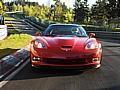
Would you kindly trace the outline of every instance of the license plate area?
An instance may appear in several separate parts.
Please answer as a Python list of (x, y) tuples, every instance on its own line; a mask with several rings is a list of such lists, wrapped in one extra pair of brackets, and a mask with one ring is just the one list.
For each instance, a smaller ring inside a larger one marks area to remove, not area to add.
[(84, 59), (79, 59), (81, 58), (77, 59), (70, 59), (71, 57), (68, 59), (69, 58), (65, 59), (49, 59), (51, 58), (47, 59), (44, 59), (44, 62), (48, 64), (54, 64), (67, 65), (80, 64), (85, 64), (86, 62), (86, 60)]

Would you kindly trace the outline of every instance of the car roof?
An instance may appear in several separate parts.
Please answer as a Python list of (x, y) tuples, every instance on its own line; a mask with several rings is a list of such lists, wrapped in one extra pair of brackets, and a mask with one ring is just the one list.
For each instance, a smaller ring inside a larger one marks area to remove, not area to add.
[(77, 24), (52, 24), (48, 26), (65, 26), (63, 25), (68, 26), (81, 26)]

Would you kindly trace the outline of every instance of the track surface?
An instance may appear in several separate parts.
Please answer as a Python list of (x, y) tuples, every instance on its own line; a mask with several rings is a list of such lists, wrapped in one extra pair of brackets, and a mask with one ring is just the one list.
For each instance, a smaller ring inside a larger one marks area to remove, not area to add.
[[(120, 90), (120, 48), (118, 43), (104, 42), (103, 43), (103, 60), (101, 69), (97, 70), (93, 69), (85, 70), (86, 71), (62, 70), (38, 70), (34, 71), (30, 68), (30, 64), (26, 65), (23, 69), (23, 70), (18, 73), (13, 79), (4, 86), (3, 85), (2, 90)], [(112, 47), (107, 45), (109, 45), (112, 44)]]
[(103, 60), (101, 69), (95, 70), (96, 69), (91, 69), (83, 71), (67, 70), (39, 70), (33, 71), (30, 66), (30, 64), (27, 64), (13, 79), (0, 89), (1, 90), (120, 90), (120, 43), (116, 41), (115, 42), (110, 40), (110, 42), (105, 40), (102, 40), (103, 44)]

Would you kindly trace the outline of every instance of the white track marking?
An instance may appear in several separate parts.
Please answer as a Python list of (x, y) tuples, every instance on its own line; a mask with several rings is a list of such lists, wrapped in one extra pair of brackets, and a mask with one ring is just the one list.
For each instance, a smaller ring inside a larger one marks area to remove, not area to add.
[(18, 69), (13, 72), (2, 81), (0, 83), (0, 88), (1, 88), (6, 84), (19, 72), (29, 63), (29, 60), (28, 60), (22, 64), (19, 68), (16, 68)]

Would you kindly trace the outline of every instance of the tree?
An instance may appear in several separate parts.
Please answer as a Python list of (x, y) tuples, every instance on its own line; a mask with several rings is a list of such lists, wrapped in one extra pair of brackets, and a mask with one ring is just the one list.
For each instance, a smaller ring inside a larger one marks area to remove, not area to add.
[(4, 7), (3, 9), (3, 3), (4, 2), (0, 1), (0, 14), (3, 14), (4, 10), (3, 12)]
[(29, 16), (29, 6), (26, 4), (24, 7), (24, 14), (27, 16)]
[(66, 23), (71, 22), (73, 21), (73, 14), (72, 9), (68, 9), (66, 5), (65, 6), (65, 2), (63, 3), (60, 2), (60, 0), (53, 0), (55, 1), (55, 5), (51, 5), (50, 12), (51, 10), (51, 14), (50, 14), (52, 18), (53, 16), (53, 20), (63, 22), (68, 22)]
[(107, 6), (107, 10), (109, 15), (108, 17), (109, 19), (114, 18), (118, 16), (118, 12), (117, 14), (118, 10), (117, 12), (118, 8), (118, 6), (117, 8), (119, 0), (108, 0)]
[(62, 7), (62, 3), (58, 1), (58, 2), (55, 3), (55, 17), (57, 21), (62, 21), (63, 13), (62, 9), (63, 11)]
[(86, 0), (83, 2), (80, 0), (76, 0), (74, 7), (75, 17), (74, 15), (74, 20), (75, 22), (84, 23), (84, 22), (86, 18), (86, 22), (87, 21), (89, 10), (87, 3), (87, 0)]
[(73, 10), (72, 9), (68, 9), (64, 15), (65, 17), (64, 22), (69, 23), (73, 22), (74, 20), (73, 16), (74, 18), (73, 14)]
[(93, 5), (91, 9), (91, 16), (90, 14), (91, 18), (91, 22), (96, 25), (105, 25), (105, 24), (107, 21), (107, 17), (108, 15), (106, 5), (107, 5), (107, 1), (105, 0), (99, 0), (96, 2), (97, 3)]
[(23, 11), (23, 6), (20, 4), (17, 5), (17, 10), (19, 11)]
[(15, 11), (19, 10), (17, 9), (17, 5), (14, 3), (12, 6), (12, 10)]
[(20, 1), (15, 2), (11, 2), (8, 6), (10, 7), (8, 7), (10, 11), (23, 11), (26, 16), (30, 16), (34, 18), (34, 19), (37, 18), (39, 20), (43, 19), (46, 20), (52, 20), (60, 22), (72, 22), (73, 20), (73, 11), (72, 9), (68, 9), (66, 5), (64, 4), (66, 3), (61, 3), (60, 0), (55, 0), (55, 4), (53, 5), (51, 5), (51, 7), (46, 6), (43, 4), (44, 5), (39, 5), (36, 3), (31, 3), (31, 2), (24, 4), (24, 2), (18, 2)]

